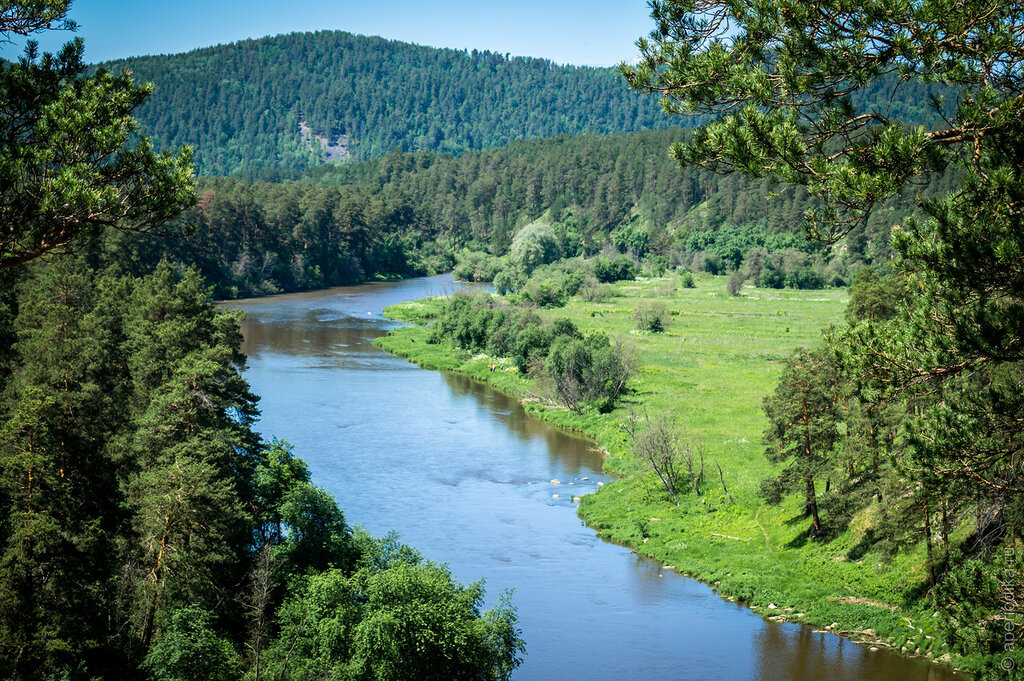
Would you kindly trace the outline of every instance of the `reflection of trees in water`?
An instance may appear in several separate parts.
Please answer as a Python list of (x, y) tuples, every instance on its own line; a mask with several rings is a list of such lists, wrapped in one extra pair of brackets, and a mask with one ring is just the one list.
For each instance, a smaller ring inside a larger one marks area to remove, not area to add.
[(601, 456), (595, 451), (596, 445), (588, 440), (572, 436), (542, 422), (528, 414), (517, 400), (461, 374), (442, 373), (443, 380), (455, 397), (472, 399), (488, 408), (490, 413), (521, 441), (543, 440), (546, 444), (551, 463), (571, 474), (601, 470)]
[(755, 668), (751, 678), (761, 681), (775, 681), (779, 679), (797, 679), (831, 681), (841, 679), (855, 679), (859, 681), (886, 681), (890, 679), (901, 679), (925, 681), (958, 681), (962, 678), (945, 669), (922, 660), (904, 658), (883, 651), (870, 651), (868, 647), (830, 634), (815, 633), (810, 627), (767, 623), (754, 634)]
[(386, 333), (383, 327), (389, 324), (376, 316), (383, 308), (393, 304), (438, 295), (449, 295), (455, 290), (466, 287), (490, 289), (484, 285), (454, 284), (450, 274), (391, 282), (378, 282), (256, 299), (225, 302), (226, 307), (241, 307), (249, 315), (242, 326), (244, 337), (243, 352), (252, 356), (262, 349), (289, 355), (312, 356), (336, 354), (338, 344), (347, 344), (346, 353), (381, 353), (370, 345), (371, 340)]
[(385, 334), (379, 321), (363, 320), (356, 318), (347, 318), (325, 322), (318, 321), (317, 311), (309, 311), (305, 317), (291, 320), (277, 320), (263, 321), (254, 317), (247, 318), (242, 325), (244, 340), (242, 351), (250, 356), (264, 350), (295, 356), (313, 356), (332, 355), (339, 351), (339, 345), (347, 346), (340, 349), (347, 353), (380, 353), (372, 345), (372, 339)]

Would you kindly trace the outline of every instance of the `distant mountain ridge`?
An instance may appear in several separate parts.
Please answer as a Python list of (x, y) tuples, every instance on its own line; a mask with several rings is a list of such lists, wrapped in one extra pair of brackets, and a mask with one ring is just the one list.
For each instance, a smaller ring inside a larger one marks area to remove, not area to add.
[(202, 174), (224, 174), (263, 168), (295, 169), (315, 166), (327, 160), (375, 158), (394, 151), (428, 150), (454, 153), (500, 146), (515, 140), (567, 134), (627, 132), (668, 127), (673, 122), (663, 115), (656, 99), (630, 91), (612, 68), (558, 66), (547, 60), (485, 52), (434, 48), (342, 32), (322, 31), (249, 40), (172, 55), (138, 57), (100, 64), (114, 72), (129, 68), (138, 80), (155, 84), (154, 94), (137, 114), (143, 134), (153, 137), (163, 149), (192, 145)]

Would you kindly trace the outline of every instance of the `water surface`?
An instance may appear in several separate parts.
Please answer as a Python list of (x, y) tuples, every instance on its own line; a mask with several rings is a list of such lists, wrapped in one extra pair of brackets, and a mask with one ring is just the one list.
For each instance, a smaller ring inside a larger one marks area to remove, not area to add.
[(261, 398), (260, 432), (289, 440), (309, 465), (314, 481), (334, 494), (349, 520), (378, 535), (393, 529), (429, 558), (447, 563), (461, 581), (484, 579), (491, 605), (502, 590), (513, 588), (528, 655), (515, 680), (606, 681), (621, 679), (667, 680), (945, 681), (958, 677), (921, 660), (906, 659), (795, 625), (766, 622), (748, 609), (720, 599), (707, 586), (664, 569), (622, 547), (601, 541), (577, 518), (571, 497), (591, 491), (610, 478), (600, 472), (600, 458), (589, 443), (530, 419), (515, 400), (460, 376), (420, 369), (373, 347), (371, 341), (396, 325), (380, 316), (385, 305), (450, 292), (456, 288), (449, 276), (442, 276), (237, 302), (249, 315), (243, 327), (248, 365), (245, 375)]

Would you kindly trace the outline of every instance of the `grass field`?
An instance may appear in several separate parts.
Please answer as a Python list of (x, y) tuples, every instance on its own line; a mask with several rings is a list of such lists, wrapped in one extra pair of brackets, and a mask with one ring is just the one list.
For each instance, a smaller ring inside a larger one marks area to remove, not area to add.
[[(744, 288), (739, 298), (726, 295), (724, 277), (698, 277), (696, 289), (679, 288), (674, 277), (615, 284), (615, 296), (597, 304), (574, 299), (565, 308), (539, 311), (544, 317), (570, 317), (579, 328), (601, 330), (635, 344), (639, 364), (628, 393), (613, 413), (577, 415), (543, 400), (527, 399), (523, 405), (539, 417), (586, 434), (607, 452), (605, 468), (622, 477), (583, 499), (578, 512), (602, 537), (630, 546), (642, 554), (715, 586), (721, 595), (747, 603), (767, 617), (804, 622), (877, 645), (948, 660), (945, 646), (921, 600), (923, 547), (887, 560), (861, 541), (878, 509), (870, 507), (856, 518), (847, 532), (826, 543), (805, 540), (809, 523), (796, 494), (777, 507), (764, 504), (756, 494), (759, 482), (773, 471), (764, 456), (762, 399), (773, 389), (784, 360), (795, 347), (815, 345), (824, 326), (841, 321), (847, 298), (846, 290), (803, 291)], [(678, 508), (630, 453), (623, 425), (630, 408), (673, 418), (684, 430), (687, 438), (704, 446), (706, 478), (701, 495), (684, 495)], [(531, 397), (536, 389), (507, 363), (498, 361), (501, 371), (488, 371), (497, 360), (426, 342), (427, 330), (421, 326), (398, 329), (377, 342), (382, 348), (431, 368), (464, 372), (510, 393)], [(654, 334), (635, 331), (634, 309), (646, 301), (663, 303), (669, 311), (667, 332)], [(420, 323), (429, 317), (432, 305), (419, 302), (388, 307), (387, 316)], [(736, 503), (730, 503), (720, 483), (716, 464), (722, 467), (724, 481)]]

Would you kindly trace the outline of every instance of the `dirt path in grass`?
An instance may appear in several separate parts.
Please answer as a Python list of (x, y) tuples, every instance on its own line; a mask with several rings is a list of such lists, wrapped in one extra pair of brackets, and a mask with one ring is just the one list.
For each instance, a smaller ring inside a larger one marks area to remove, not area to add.
[(759, 517), (760, 509), (759, 507), (755, 514), (754, 520), (757, 525), (760, 529), (764, 537), (766, 549), (770, 552), (774, 552), (770, 544), (769, 536), (762, 524), (759, 521)]

